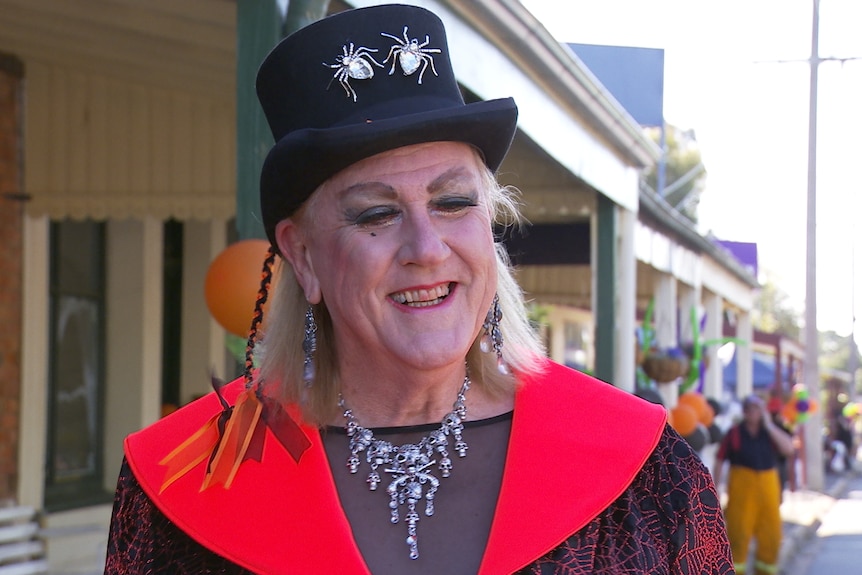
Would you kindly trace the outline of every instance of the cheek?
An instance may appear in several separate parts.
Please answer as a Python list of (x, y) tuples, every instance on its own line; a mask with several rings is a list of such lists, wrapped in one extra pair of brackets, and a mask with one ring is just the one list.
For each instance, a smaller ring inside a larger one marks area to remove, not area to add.
[(369, 291), (368, 285), (374, 277), (379, 276), (384, 258), (381, 249), (375, 246), (381, 238), (346, 236), (337, 238), (318, 246), (315, 254), (317, 265), (323, 267), (316, 267), (321, 281), (324, 297), (337, 293), (343, 298), (345, 293)]
[(483, 218), (477, 218), (478, 220), (462, 228), (458, 236), (464, 256), (478, 272), (489, 273), (496, 279), (496, 257), (493, 233), (488, 222)]

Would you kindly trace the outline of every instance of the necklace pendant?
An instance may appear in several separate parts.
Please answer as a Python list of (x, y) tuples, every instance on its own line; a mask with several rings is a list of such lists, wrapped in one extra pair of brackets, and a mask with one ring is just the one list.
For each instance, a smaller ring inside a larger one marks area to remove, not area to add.
[(426, 503), (425, 516), (433, 516), (435, 510), (434, 505), (434, 499), (437, 488), (436, 485), (430, 489), (426, 495)]
[[(426, 503), (424, 513), (427, 518), (433, 516), (435, 511), (434, 500), (441, 481), (432, 472), (435, 465), (442, 478), (449, 478), (453, 464), (448, 452), (450, 434), (455, 439), (454, 448), (460, 457), (466, 457), (467, 445), (462, 438), (463, 422), (466, 418), (465, 394), (471, 382), (466, 376), (452, 411), (443, 418), (440, 428), (430, 433), (415, 444), (394, 445), (387, 441), (375, 438), (373, 431), (358, 424), (351, 410), (345, 407), (343, 397), (339, 401), (339, 406), (343, 408), (350, 450), (347, 465), (351, 473), (356, 473), (361, 463), (360, 453), (365, 452), (365, 458), (370, 467), (366, 481), (370, 491), (376, 491), (382, 479), (378, 470), (379, 466), (392, 478), (385, 490), (389, 498), (390, 522), (395, 525), (401, 521), (400, 507), (405, 506), (404, 520), (407, 524), (407, 536), (405, 541), (409, 548), (409, 557), (414, 560), (419, 558), (417, 528), (420, 516), (416, 509), (417, 504), (424, 499)], [(439, 456), (439, 463), (433, 458)]]
[(358, 468), (361, 462), (359, 458), (355, 455), (351, 455), (348, 459), (347, 463), (347, 467), (348, 467), (351, 474), (357, 473)]
[(381, 481), (381, 478), (378, 472), (375, 470), (370, 472), (366, 481), (369, 485), (369, 491), (376, 491), (378, 486)]
[(455, 442), (455, 449), (458, 453), (461, 458), (466, 457), (466, 452), (468, 448), (467, 443), (462, 440)]
[[(416, 525), (417, 524), (413, 523), (408, 526), (408, 535), (405, 541), (410, 549), (410, 558), (414, 560), (418, 559), (419, 555), (418, 548), (418, 537), (417, 532)], [(418, 523), (418, 515), (416, 520)]]
[(452, 467), (452, 460), (448, 456), (444, 456), (441, 460), (438, 468), (440, 471), (442, 477), (446, 478), (450, 476)]

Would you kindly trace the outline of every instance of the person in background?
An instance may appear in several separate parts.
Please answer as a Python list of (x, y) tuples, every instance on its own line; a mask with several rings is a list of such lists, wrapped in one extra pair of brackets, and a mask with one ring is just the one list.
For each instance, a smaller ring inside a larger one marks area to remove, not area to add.
[[(667, 423), (665, 409), (547, 359), (529, 322), (522, 293), (493, 230), (517, 217), (515, 197), (494, 178), (516, 132), (517, 107), (511, 98), (465, 104), (453, 72), (443, 24), (436, 15), (417, 6), (382, 5), (334, 14), (287, 37), (267, 56), (258, 73), (257, 91), (275, 139), (261, 173), (261, 213), (271, 247), (252, 324), (245, 375), (126, 439), (104, 570), (112, 574), (462, 574), (732, 574), (730, 549), (716, 489), (702, 460)], [(280, 268), (264, 333), (259, 330), (273, 266)], [(259, 371), (251, 355), (262, 348)]]
[(789, 457), (779, 452), (776, 455), (780, 484), (780, 496), (783, 502), (783, 492), (788, 489), (792, 491), (796, 489), (796, 480), (795, 467), (799, 446), (798, 442), (799, 440), (794, 431), (792, 424), (783, 417), (781, 412), (784, 402), (780, 394), (773, 391), (767, 404), (767, 409), (772, 420), (778, 428), (782, 430), (790, 437), (794, 447), (793, 454)]
[(828, 435), (831, 439), (830, 446), (831, 456), (829, 460), (829, 471), (840, 473), (847, 471), (851, 471), (855, 469), (855, 458), (854, 441), (850, 419), (844, 416), (839, 409), (833, 416), (832, 421), (833, 423), (831, 433)]
[(782, 534), (780, 510), (781, 494), (781, 483), (778, 467), (780, 458), (789, 458), (795, 453), (791, 436), (784, 430), (776, 425), (769, 413), (763, 400), (758, 395), (749, 395), (743, 401), (743, 419), (728, 430), (719, 446), (714, 467), (715, 484), (721, 485), (725, 461), (729, 463), (729, 472), (727, 480), (727, 500), (725, 515), (736, 573), (745, 574), (748, 567), (748, 553), (752, 540), (756, 539), (755, 573), (762, 575), (777, 573)]

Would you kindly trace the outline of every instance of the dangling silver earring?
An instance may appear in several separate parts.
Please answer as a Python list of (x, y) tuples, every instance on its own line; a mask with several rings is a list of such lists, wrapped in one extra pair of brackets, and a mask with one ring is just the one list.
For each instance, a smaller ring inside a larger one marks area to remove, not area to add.
[(483, 324), (484, 333), (480, 341), (480, 348), (482, 352), (487, 353), (491, 352), (492, 350), (496, 353), (498, 370), (504, 375), (509, 374), (509, 369), (502, 355), (503, 339), (499, 323), (502, 318), (502, 313), (499, 301), (499, 296), (495, 294), (491, 307), (488, 312), (484, 323)]
[(317, 347), (317, 340), (316, 336), (317, 328), (313, 311), (313, 306), (309, 305), (306, 311), (305, 315), (303, 347), (304, 357), (304, 362), (303, 379), (306, 387), (311, 387), (315, 374), (314, 357)]

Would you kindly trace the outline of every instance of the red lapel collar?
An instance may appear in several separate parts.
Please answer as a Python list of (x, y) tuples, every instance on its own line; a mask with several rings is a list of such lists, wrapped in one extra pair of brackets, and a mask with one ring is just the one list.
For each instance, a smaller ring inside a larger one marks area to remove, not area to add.
[[(548, 361), (543, 375), (526, 379), (516, 395), (514, 420), (501, 491), (480, 574), (493, 575), (512, 572), (542, 556), (586, 524), (625, 490), (656, 445), (666, 418), (666, 411), (612, 386)], [(218, 485), (200, 492), (206, 461), (159, 493), (166, 469), (157, 462), (222, 408), (214, 393), (126, 439), (126, 457), (144, 491), (170, 520), (207, 548), (254, 572), (277, 575), (318, 571), (323, 564), (336, 573), (369, 574), (342, 509), (318, 430), (302, 426), (312, 445), (296, 464), (268, 430), (262, 464), (246, 460), (228, 492)], [(224, 388), (224, 396), (232, 405), (243, 386), (239, 381)]]
[[(161, 511), (191, 537), (216, 553), (254, 572), (275, 575), (318, 572), (324, 563), (332, 573), (368, 574), (368, 570), (354, 541), (350, 527), (342, 510), (318, 430), (307, 426), (302, 427), (312, 444), (297, 464), (267, 429), (262, 464), (252, 460), (245, 461), (228, 491), (219, 485), (200, 491), (206, 466), (206, 460), (159, 493), (166, 469), (157, 463), (178, 444), (193, 433), (222, 408), (214, 393), (151, 426), (128, 437), (125, 446), (127, 459), (142, 488)], [(225, 397), (232, 405), (242, 388), (242, 382), (235, 382), (222, 389)]]
[(480, 571), (481, 575), (511, 573), (544, 555), (586, 524), (620, 495), (631, 482), (657, 444), (666, 420), (664, 407), (647, 403), (631, 394), (578, 372), (547, 361), (545, 374), (526, 380), (516, 396), (513, 425), (502, 485), (494, 521)]

